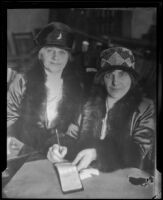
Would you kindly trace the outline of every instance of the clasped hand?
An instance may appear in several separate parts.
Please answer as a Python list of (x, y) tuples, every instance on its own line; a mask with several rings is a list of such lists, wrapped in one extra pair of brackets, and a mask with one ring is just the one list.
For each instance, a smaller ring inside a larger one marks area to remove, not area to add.
[(54, 145), (50, 147), (48, 153), (47, 152), (47, 157), (49, 160), (50, 161), (53, 163), (57, 162), (61, 162), (63, 161), (65, 156), (66, 156), (67, 152), (67, 147), (63, 146), (59, 146), (58, 144), (54, 144)]

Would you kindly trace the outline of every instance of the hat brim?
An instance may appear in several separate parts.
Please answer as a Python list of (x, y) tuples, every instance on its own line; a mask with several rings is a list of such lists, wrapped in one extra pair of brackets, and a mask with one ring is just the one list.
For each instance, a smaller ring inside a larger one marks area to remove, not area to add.
[(132, 68), (130, 68), (126, 66), (120, 66), (118, 65), (114, 66), (116, 65), (110, 66), (112, 65), (107, 65), (105, 66), (96, 73), (94, 81), (96, 82), (94, 83), (100, 83), (100, 82), (106, 73), (116, 70), (122, 70), (128, 72), (130, 74), (132, 74), (135, 79), (138, 79), (138, 73)]
[(40, 50), (41, 48), (46, 47), (56, 47), (66, 50), (70, 52), (72, 51), (72, 48), (69, 48), (69, 47), (57, 44), (47, 44), (43, 45), (37, 45), (31, 50), (35, 52)]
[(40, 50), (42, 47), (56, 47), (66, 50), (71, 51), (72, 49), (66, 46), (65, 46), (58, 44), (47, 44), (39, 46)]

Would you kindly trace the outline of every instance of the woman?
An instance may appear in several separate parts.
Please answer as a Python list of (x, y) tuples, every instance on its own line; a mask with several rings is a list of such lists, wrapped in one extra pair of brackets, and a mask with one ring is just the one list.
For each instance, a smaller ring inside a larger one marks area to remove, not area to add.
[[(79, 171), (87, 167), (92, 164), (102, 171), (111, 171), (122, 168), (129, 167), (135, 167), (143, 169), (151, 168), (154, 163), (152, 159), (152, 153), (154, 149), (155, 126), (154, 107), (152, 100), (145, 98), (138, 85), (137, 78), (137, 74), (134, 68), (135, 63), (133, 54), (129, 49), (121, 47), (115, 47), (104, 50), (101, 54), (101, 68), (95, 77), (95, 83), (89, 99), (84, 107), (80, 130), (80, 138), (78, 141), (76, 149), (78, 153), (76, 157), (73, 161), (73, 164), (77, 165)], [(56, 158), (56, 154), (51, 154), (55, 156)]]
[[(57, 22), (52, 22), (40, 31), (35, 39), (37, 46), (35, 53), (32, 56), (29, 69), (25, 74), (18, 74), (9, 88), (7, 99), (7, 127), (8, 141), (11, 141), (11, 137), (14, 137), (22, 142), (29, 147), (36, 150), (44, 152), (56, 139), (55, 135), (57, 130), (60, 138), (65, 138), (66, 134), (71, 135), (71, 131), (75, 133), (78, 128), (77, 125), (78, 114), (80, 109), (81, 91), (80, 83), (77, 76), (73, 70), (71, 59), (71, 54), (74, 38), (72, 30), (65, 24)], [(74, 141), (73, 137), (69, 137), (67, 136), (70, 141)], [(8, 143), (8, 149), (10, 148)]]

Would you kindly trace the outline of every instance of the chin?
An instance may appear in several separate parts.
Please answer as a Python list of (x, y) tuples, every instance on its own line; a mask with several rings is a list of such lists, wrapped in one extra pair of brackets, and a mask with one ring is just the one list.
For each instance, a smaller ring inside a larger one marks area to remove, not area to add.
[(111, 96), (111, 97), (115, 99), (119, 99), (124, 98), (122, 97), (126, 95), (124, 94), (119, 94), (121, 93), (115, 94), (117, 93), (113, 93), (109, 95)]
[(62, 73), (63, 70), (51, 70), (52, 73)]
[(46, 68), (48, 71), (53, 73), (54, 72), (62, 72), (64, 70), (60, 68), (54, 68), (54, 66), (50, 68)]

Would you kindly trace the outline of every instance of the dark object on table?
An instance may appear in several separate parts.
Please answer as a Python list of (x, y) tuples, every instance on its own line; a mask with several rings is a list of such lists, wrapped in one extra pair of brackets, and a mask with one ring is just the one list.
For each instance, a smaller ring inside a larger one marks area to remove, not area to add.
[(140, 178), (133, 177), (129, 177), (129, 182), (133, 184), (134, 185), (136, 185), (147, 186), (148, 184), (153, 182), (153, 177), (151, 176), (148, 178), (144, 178), (138, 177)]

